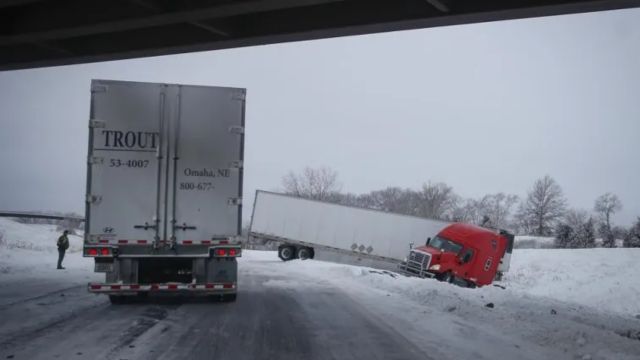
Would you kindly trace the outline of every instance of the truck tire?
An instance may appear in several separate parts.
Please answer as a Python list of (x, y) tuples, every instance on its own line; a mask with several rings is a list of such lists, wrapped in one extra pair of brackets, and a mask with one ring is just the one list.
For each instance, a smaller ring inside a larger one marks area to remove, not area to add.
[(439, 280), (443, 282), (450, 283), (452, 283), (454, 279), (454, 278), (453, 274), (449, 271), (445, 272), (447, 273), (442, 274), (442, 275)]
[(278, 257), (283, 261), (288, 261), (293, 259), (295, 255), (295, 248), (291, 246), (287, 245), (283, 245), (278, 248)]
[(311, 248), (303, 247), (302, 247), (298, 249), (297, 256), (300, 260), (306, 260), (312, 258), (312, 253)]

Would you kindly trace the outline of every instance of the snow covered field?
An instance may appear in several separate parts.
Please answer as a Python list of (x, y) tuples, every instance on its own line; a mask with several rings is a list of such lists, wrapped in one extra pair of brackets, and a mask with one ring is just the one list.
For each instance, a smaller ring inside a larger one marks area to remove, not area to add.
[[(460, 358), (539, 359), (555, 358), (580, 359), (640, 359), (640, 249), (516, 249), (513, 254), (511, 268), (499, 286), (467, 289), (427, 279), (412, 278), (381, 270), (319, 261), (301, 261), (281, 262), (273, 251), (244, 251), (239, 265), (244, 277), (269, 275), (263, 286), (292, 294), (306, 289), (334, 291), (339, 289), (409, 340), (431, 350), (443, 347), (442, 358), (451, 358), (450, 348), (454, 347)], [(4, 234), (0, 249), (0, 308), (20, 301), (100, 279), (102, 275), (93, 273), (93, 260), (80, 257), (81, 237), (71, 236), (71, 248), (64, 263), (68, 270), (55, 270), (56, 257), (55, 242), (59, 235), (51, 225), (27, 225), (0, 218), (0, 232)], [(77, 304), (107, 300), (78, 292)], [(33, 316), (52, 316), (35, 309), (25, 309)]]

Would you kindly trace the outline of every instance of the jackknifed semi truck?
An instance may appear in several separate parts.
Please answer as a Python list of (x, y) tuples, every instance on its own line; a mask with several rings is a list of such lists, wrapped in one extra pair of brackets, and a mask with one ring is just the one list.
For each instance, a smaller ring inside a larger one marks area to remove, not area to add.
[(256, 194), (249, 233), (250, 237), (278, 242), (278, 256), (282, 261), (314, 259), (319, 251), (336, 254), (328, 260), (390, 269), (389, 264), (395, 269), (415, 276), (430, 277), (464, 286), (475, 287), (489, 284), (503, 271), (508, 270), (514, 236), (505, 231), (485, 228), (468, 224), (450, 222), (387, 212), (371, 209), (349, 206), (259, 190)]
[(240, 241), (242, 198), (245, 99), (246, 89), (234, 88), (97, 80), (92, 80), (91, 87), (84, 246), (83, 256), (95, 258), (95, 271), (105, 273), (105, 282), (88, 284), (89, 292), (108, 294), (112, 303), (121, 303), (133, 295), (143, 296), (151, 293), (202, 294), (233, 301), (237, 292), (237, 257), (241, 256)]

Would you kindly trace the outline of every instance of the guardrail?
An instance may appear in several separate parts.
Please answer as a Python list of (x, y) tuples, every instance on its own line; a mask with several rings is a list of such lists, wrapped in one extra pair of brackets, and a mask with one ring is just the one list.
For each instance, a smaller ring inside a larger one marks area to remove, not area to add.
[(77, 217), (58, 215), (43, 214), (39, 213), (21, 212), (4, 211), (0, 211), (0, 217), (24, 218), (52, 219), (53, 220), (71, 220), (83, 222), (86, 220), (82, 217)]

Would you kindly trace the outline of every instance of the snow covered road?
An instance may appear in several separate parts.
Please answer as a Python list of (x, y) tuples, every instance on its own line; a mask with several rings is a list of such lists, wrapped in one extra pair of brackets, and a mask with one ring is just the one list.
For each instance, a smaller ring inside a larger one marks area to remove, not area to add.
[[(286, 276), (253, 273), (257, 269), (249, 264), (242, 273), (240, 280), (242, 287), (236, 303), (213, 303), (198, 299), (154, 299), (146, 303), (111, 306), (105, 297), (87, 294), (85, 288), (73, 288), (0, 307), (0, 316), (5, 320), (0, 327), (0, 358), (29, 359), (71, 358), (78, 359), (209, 359), (389, 359), (428, 358), (419, 347), (415, 346), (402, 335), (386, 325), (382, 318), (374, 314), (339, 290), (325, 284), (319, 284), (295, 290), (283, 290), (269, 284), (292, 281)], [(39, 312), (39, 308), (44, 309), (53, 316)], [(25, 322), (24, 315), (29, 314), (30, 319)]]
[[(56, 230), (46, 226), (11, 224), (0, 218), (0, 229), (5, 231), (5, 244), (0, 250), (0, 359), (353, 359), (640, 359), (640, 302), (637, 276), (640, 253), (635, 250), (593, 249), (563, 254), (557, 250), (519, 250), (515, 252), (512, 270), (502, 284), (507, 288), (492, 287), (465, 289), (431, 280), (412, 278), (374, 269), (316, 261), (281, 262), (274, 252), (245, 251), (239, 265), (239, 295), (236, 303), (214, 303), (197, 299), (152, 299), (148, 302), (113, 306), (106, 297), (87, 293), (86, 283), (100, 278), (101, 274), (94, 274), (91, 261), (72, 251), (66, 262), (67, 270), (55, 271), (55, 253), (46, 247)], [(615, 263), (602, 265), (617, 250)], [(558, 259), (565, 259), (565, 266), (555, 267)]]

